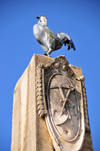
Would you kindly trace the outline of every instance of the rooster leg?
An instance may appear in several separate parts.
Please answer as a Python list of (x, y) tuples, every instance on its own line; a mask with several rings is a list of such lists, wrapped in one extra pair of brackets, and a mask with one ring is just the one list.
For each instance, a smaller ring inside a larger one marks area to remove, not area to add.
[(52, 53), (52, 49), (50, 47), (49, 49), (46, 53), (48, 56)]

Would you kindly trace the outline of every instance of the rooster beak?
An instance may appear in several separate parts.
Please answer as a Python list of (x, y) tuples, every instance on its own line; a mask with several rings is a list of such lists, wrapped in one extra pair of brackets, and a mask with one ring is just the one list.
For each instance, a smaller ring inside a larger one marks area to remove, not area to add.
[(35, 17), (38, 19), (41, 17), (39, 16)]

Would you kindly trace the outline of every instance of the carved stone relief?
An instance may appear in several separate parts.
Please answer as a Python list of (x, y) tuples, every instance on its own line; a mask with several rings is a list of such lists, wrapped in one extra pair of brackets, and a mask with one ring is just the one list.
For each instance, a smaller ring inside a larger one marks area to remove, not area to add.
[(41, 64), (38, 65), (37, 70), (36, 92), (37, 104), (38, 114), (45, 119), (49, 133), (51, 137), (54, 147), (56, 151), (66, 151), (66, 149), (72, 151), (77, 151), (81, 149), (84, 141), (85, 129), (85, 120), (84, 116), (85, 114), (85, 118), (88, 114), (84, 112), (84, 107), (83, 109), (84, 104), (83, 99), (85, 99), (85, 91), (83, 94), (84, 88), (84, 78), (82, 75), (81, 77), (77, 77), (70, 67), (68, 62), (63, 55), (55, 59), (54, 62), (49, 65), (45, 66)]

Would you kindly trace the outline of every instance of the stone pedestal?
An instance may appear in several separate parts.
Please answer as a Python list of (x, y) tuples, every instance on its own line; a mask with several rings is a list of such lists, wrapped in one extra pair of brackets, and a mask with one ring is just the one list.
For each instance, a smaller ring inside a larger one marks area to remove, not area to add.
[[(54, 60), (55, 59), (42, 55), (40, 55), (34, 54), (28, 66), (23, 74), (17, 83), (15, 87), (14, 93), (13, 112), (12, 131), (12, 140), (11, 151), (54, 151), (53, 143), (48, 131), (46, 123), (44, 118), (42, 118), (38, 115), (37, 108), (36, 88), (36, 78), (37, 80), (36, 69), (37, 67), (40, 63), (45, 65), (46, 67), (46, 64), (51, 64)], [(91, 135), (90, 131), (88, 115), (87, 104), (86, 94), (85, 90), (84, 81), (81, 82), (83, 82), (82, 86), (83, 96), (83, 104), (85, 121), (85, 133), (84, 142), (82, 146), (81, 151), (91, 151), (93, 150), (92, 145)], [(69, 65), (70, 67), (74, 72), (77, 76), (82, 76), (82, 72), (81, 68), (76, 67), (71, 65)], [(67, 147), (66, 150), (67, 151)]]

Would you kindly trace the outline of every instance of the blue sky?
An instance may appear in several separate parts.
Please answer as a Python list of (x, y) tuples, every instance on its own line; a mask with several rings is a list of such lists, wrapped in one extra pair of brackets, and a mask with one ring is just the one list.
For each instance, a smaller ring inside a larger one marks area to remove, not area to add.
[(25, 70), (29, 63), (34, 53), (40, 54), (44, 53), (42, 49), (38, 43), (35, 39), (33, 35), (33, 25), (37, 23), (36, 15), (43, 15), (47, 17), (48, 21), (48, 26), (54, 33), (61, 32), (67, 33), (73, 40), (76, 47), (76, 51), (71, 50), (67, 52), (67, 47), (63, 46), (60, 50), (54, 52), (50, 55), (54, 58), (60, 55), (64, 55), (69, 62), (69, 63), (82, 68), (83, 74), (85, 77), (85, 82), (88, 102), (88, 106), (90, 122), (93, 143), (94, 151), (100, 151), (100, 100), (99, 96), (100, 90), (100, 82), (99, 78), (100, 74), (100, 17), (100, 4), (99, 0), (61, 0), (53, 0), (49, 1), (43, 0), (23, 0), (19, 1), (11, 0), (2, 0), (0, 3), (0, 151), (10, 151), (11, 147), (12, 120), (13, 100), (13, 94), (14, 88), (18, 80), (21, 76)]

